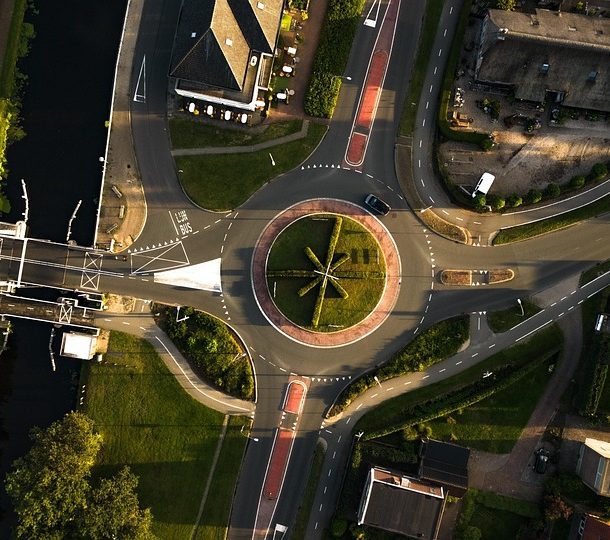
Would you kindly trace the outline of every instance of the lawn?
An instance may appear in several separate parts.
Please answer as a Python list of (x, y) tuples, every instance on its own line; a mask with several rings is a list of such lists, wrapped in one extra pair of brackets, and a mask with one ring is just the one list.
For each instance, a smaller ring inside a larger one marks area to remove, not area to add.
[(411, 136), (413, 132), (416, 113), (420, 98), (422, 88), (433, 44), (444, 3), (444, 0), (431, 0), (426, 3), (426, 8), (418, 46), (417, 56), (411, 74), (411, 78), (407, 95), (404, 103), (400, 126), (400, 135), (407, 136)]
[(503, 511), (489, 508), (480, 504), (476, 504), (475, 509), (470, 525), (477, 527), (482, 531), (481, 540), (515, 540), (517, 534), (520, 528), (524, 523), (524, 518), (511, 512)]
[(554, 354), (562, 340), (561, 332), (555, 324), (536, 334), (525, 343), (521, 343), (498, 353), (454, 376), (430, 385), (422, 387), (392, 399), (386, 401), (361, 418), (354, 429), (369, 432), (376, 432), (381, 431), (386, 427), (400, 424), (403, 420), (405, 410), (418, 403), (423, 403), (453, 390), (467, 386), (481, 380), (483, 373), (487, 371), (492, 371), (506, 365), (523, 366), (533, 358)]
[(493, 241), (493, 245), (497, 245), (520, 241), (547, 233), (570, 226), (579, 222), (610, 211), (610, 194), (598, 200), (581, 208), (540, 221), (500, 230)]
[(198, 120), (186, 118), (174, 118), (169, 121), (170, 134), (173, 148), (181, 149), (194, 148), (217, 147), (248, 146), (274, 139), (300, 131), (302, 127), (302, 120), (292, 120), (280, 122), (269, 123), (264, 131), (260, 132), (253, 128), (235, 129), (225, 129), (210, 125)]
[(539, 312), (540, 308), (533, 303), (525, 299), (522, 303), (524, 316), (521, 313), (521, 309), (517, 303), (512, 307), (501, 311), (491, 312), (487, 314), (487, 321), (490, 328), (494, 333), (500, 333), (505, 332)]
[[(104, 363), (84, 363), (82, 376), (86, 389), (84, 410), (95, 422), (104, 440), (99, 462), (95, 469), (98, 474), (106, 476), (119, 470), (126, 463), (140, 479), (138, 491), (143, 507), (151, 507), (154, 518), (154, 532), (160, 539), (189, 539), (197, 515), (204, 487), (209, 476), (212, 459), (221, 431), (223, 415), (200, 404), (183, 391), (149, 343), (126, 334), (113, 332)], [(238, 470), (242, 451), (225, 442), (223, 453), (232, 453), (232, 468)], [(213, 483), (209, 496), (213, 498), (227, 488)], [(221, 496), (227, 505), (226, 514), (230, 501)], [(207, 524), (207, 515), (202, 518)]]
[(224, 540), (226, 536), (235, 487), (239, 470), (237, 464), (241, 463), (248, 439), (241, 431), (244, 426), (249, 426), (250, 420), (244, 417), (230, 417), (228, 428), (214, 473), (213, 480), (202, 514), (202, 522), (198, 528), (194, 540)]
[(450, 441), (475, 449), (495, 453), (509, 453), (521, 434), (552, 375), (548, 370), (549, 363), (544, 362), (528, 375), (507, 388), (465, 409), (435, 420), (429, 423), (432, 429), (433, 437), (441, 440)]
[[(340, 232), (335, 248), (333, 262), (337, 262), (343, 256), (347, 255), (347, 260), (332, 272), (338, 283), (348, 294), (348, 298), (342, 298), (329, 279), (326, 289), (318, 324), (313, 323), (312, 318), (320, 286), (315, 286), (301, 297), (298, 292), (319, 277), (313, 262), (305, 255), (305, 248), (309, 247), (317, 258), (320, 272), (327, 263), (326, 258), (333, 229), (337, 221), (335, 215), (321, 215), (301, 218), (288, 226), (275, 241), (270, 252), (267, 265), (268, 285), (273, 294), (274, 302), (286, 317), (299, 326), (322, 331), (335, 331), (339, 327), (349, 327), (364, 319), (374, 308), (382, 295), (385, 285), (385, 260), (375, 238), (359, 222), (342, 216)], [(310, 275), (283, 277), (287, 272), (302, 271)]]
[[(327, 127), (320, 124), (310, 124), (308, 132), (305, 138), (266, 150), (244, 154), (232, 154), (189, 156), (176, 157), (177, 168), (183, 171), (180, 175), (182, 186), (189, 197), (198, 205), (209, 210), (228, 211), (241, 205), (261, 187), (275, 177), (298, 166), (313, 152), (326, 132)], [(270, 152), (276, 164), (271, 163)]]

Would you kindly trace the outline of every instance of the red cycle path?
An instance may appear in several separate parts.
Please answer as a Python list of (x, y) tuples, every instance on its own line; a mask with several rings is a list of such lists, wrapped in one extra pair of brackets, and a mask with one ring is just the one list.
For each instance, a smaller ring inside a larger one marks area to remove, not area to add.
[(269, 499), (276, 499), (278, 498), (290, 454), (293, 441), (295, 435), (293, 431), (285, 428), (279, 428), (277, 434), (264, 486), (264, 495)]
[(356, 116), (345, 157), (346, 162), (352, 166), (361, 166), (365, 157), (371, 130), (375, 119), (378, 104), (391, 52), (400, 4), (400, 0), (390, 0), (382, 24), (369, 65)]
[(284, 409), (284, 411), (294, 414), (299, 414), (302, 408), (304, 396), (306, 391), (305, 387), (302, 383), (298, 382), (290, 382), (289, 388)]

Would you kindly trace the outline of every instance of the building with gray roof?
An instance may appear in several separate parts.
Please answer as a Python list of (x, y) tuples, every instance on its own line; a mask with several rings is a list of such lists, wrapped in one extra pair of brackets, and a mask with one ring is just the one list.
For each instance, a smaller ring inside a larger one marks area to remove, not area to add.
[(478, 82), (512, 88), (516, 99), (534, 102), (550, 102), (572, 107), (606, 112), (610, 112), (610, 19), (538, 9), (533, 14), (492, 9), (488, 11), (482, 26), (474, 77)]

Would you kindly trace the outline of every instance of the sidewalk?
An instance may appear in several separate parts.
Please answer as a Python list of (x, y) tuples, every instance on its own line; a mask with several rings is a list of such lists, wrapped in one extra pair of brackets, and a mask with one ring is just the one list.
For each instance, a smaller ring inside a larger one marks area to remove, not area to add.
[(248, 146), (216, 147), (206, 147), (182, 149), (175, 149), (171, 151), (172, 156), (192, 156), (199, 155), (251, 153), (270, 148), (298, 140), (307, 136), (309, 125), (309, 120), (303, 120), (302, 129), (298, 132), (252, 145)]
[[(131, 129), (130, 97), (129, 92), (131, 74), (133, 70), (134, 54), (144, 2), (144, 0), (129, 0), (116, 70), (115, 86), (113, 96), (112, 112), (100, 204), (100, 212), (95, 241), (96, 246), (108, 249), (114, 239), (114, 251), (121, 251), (133, 243), (143, 229), (146, 219), (146, 201), (135, 155)], [(120, 196), (113, 189), (114, 185)]]

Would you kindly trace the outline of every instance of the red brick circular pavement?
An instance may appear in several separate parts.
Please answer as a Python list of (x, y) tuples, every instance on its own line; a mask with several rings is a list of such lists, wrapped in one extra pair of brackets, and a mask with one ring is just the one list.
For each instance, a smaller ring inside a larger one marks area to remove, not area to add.
[[(313, 347), (338, 347), (353, 343), (365, 337), (377, 329), (390, 314), (397, 300), (401, 281), (401, 266), (399, 254), (395, 243), (389, 232), (381, 222), (362, 208), (349, 202), (336, 199), (313, 199), (298, 203), (277, 215), (266, 227), (261, 234), (255, 246), (251, 269), (251, 275), (255, 299), (265, 317), (277, 330), (294, 341)], [(346, 215), (357, 221), (367, 228), (379, 243), (386, 260), (386, 284), (381, 298), (374, 310), (363, 320), (352, 327), (334, 332), (313, 332), (297, 326), (291, 322), (278, 310), (270, 296), (265, 275), (267, 256), (276, 237), (284, 228), (298, 218), (315, 213), (333, 213)]]

